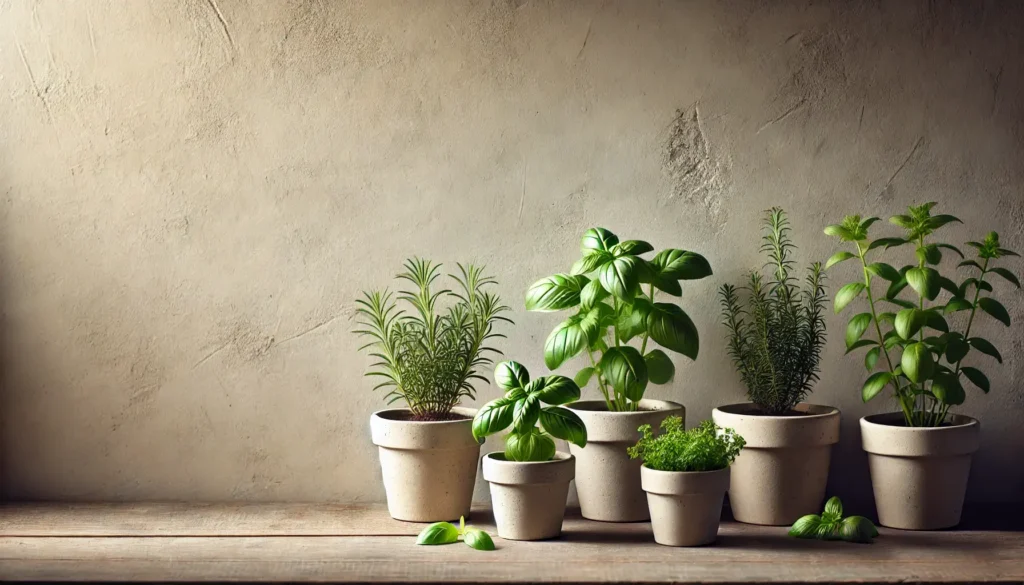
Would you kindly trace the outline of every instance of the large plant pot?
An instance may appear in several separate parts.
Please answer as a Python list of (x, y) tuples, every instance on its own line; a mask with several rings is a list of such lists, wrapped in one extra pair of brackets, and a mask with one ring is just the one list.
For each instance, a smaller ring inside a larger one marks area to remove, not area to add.
[(961, 415), (948, 415), (946, 427), (903, 427), (903, 415), (899, 412), (867, 416), (860, 420), (863, 449), (867, 452), (870, 473), (880, 525), (894, 528), (912, 530), (930, 530), (954, 527), (960, 522), (972, 455), (979, 448), (980, 424), (976, 419)]
[(473, 437), (471, 428), (476, 409), (455, 407), (452, 412), (465, 418), (449, 421), (412, 421), (408, 409), (389, 409), (376, 412), (370, 418), (372, 440), (378, 449), (389, 512), (392, 517), (399, 520), (418, 522), (452, 521), (469, 515), (481, 446)]
[(762, 416), (752, 403), (742, 403), (714, 408), (713, 419), (718, 426), (733, 429), (744, 438), (746, 445), (731, 467), (729, 499), (733, 516), (737, 521), (753, 524), (779, 526), (791, 525), (802, 516), (820, 513), (825, 494), (832, 445), (839, 441), (840, 414), (837, 408), (801, 403), (794, 408), (801, 415), (779, 416)]
[(582, 448), (570, 443), (570, 452), (577, 458), (576, 477), (576, 488), (583, 517), (592, 520), (612, 522), (632, 522), (650, 520), (650, 513), (641, 483), (640, 469), (643, 461), (630, 459), (626, 450), (640, 439), (638, 427), (649, 423), (656, 431), (661, 422), (669, 416), (679, 416), (685, 419), (685, 408), (680, 404), (668, 401), (644, 399), (638, 403), (639, 410), (634, 412), (608, 412), (605, 402), (596, 400), (575, 402), (565, 406), (580, 416), (586, 427), (588, 436), (587, 445)]
[(730, 471), (728, 467), (720, 470), (704, 472), (676, 472), (655, 470), (644, 466), (641, 470), (642, 485), (647, 496), (655, 542), (670, 546), (698, 546), (712, 543), (717, 536), (724, 498), (730, 482)]
[(567, 500), (569, 485), (575, 474), (575, 458), (567, 453), (557, 451), (553, 460), (542, 462), (519, 462), (507, 460), (502, 452), (495, 452), (485, 455), (482, 464), (483, 478), (490, 483), (492, 506), (498, 534), (502, 538), (512, 540), (539, 540), (553, 538), (560, 534)]

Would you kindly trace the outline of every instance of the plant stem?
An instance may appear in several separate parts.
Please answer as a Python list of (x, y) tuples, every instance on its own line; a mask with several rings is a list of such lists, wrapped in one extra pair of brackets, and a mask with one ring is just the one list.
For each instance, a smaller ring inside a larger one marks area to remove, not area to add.
[(612, 403), (604, 382), (600, 371), (594, 359), (592, 351), (588, 347), (587, 354), (594, 369), (594, 373), (597, 377), (598, 384), (603, 396), (609, 411), (615, 410)]
[[(646, 352), (646, 348), (649, 336), (646, 326), (642, 342), (640, 352), (642, 356)], [(653, 306), (654, 300), (655, 290), (653, 282), (650, 285), (648, 297)]]

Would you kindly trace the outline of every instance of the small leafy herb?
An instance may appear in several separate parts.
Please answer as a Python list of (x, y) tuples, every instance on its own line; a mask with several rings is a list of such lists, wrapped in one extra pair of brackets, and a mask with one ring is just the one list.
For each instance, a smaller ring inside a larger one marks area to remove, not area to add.
[(494, 376), (495, 383), (506, 391), (505, 395), (484, 405), (475, 416), (472, 427), (473, 437), (482, 442), (485, 437), (512, 426), (512, 430), (506, 437), (505, 458), (512, 461), (548, 461), (554, 457), (556, 449), (553, 437), (569, 441), (581, 447), (586, 446), (587, 432), (583, 421), (573, 412), (560, 406), (579, 399), (581, 391), (574, 381), (564, 376), (554, 375), (531, 380), (525, 367), (515, 361), (504, 361), (496, 365)]
[(440, 545), (456, 543), (461, 537), (468, 546), (477, 550), (488, 551), (495, 551), (495, 546), (489, 534), (472, 526), (466, 526), (464, 517), (462, 517), (458, 528), (447, 522), (437, 522), (426, 527), (418, 536), (416, 544), (421, 545)]
[(638, 428), (642, 436), (635, 446), (628, 448), (628, 454), (633, 459), (641, 458), (647, 467), (661, 471), (695, 472), (719, 470), (728, 467), (735, 459), (745, 444), (745, 440), (731, 429), (722, 429), (710, 420), (703, 421), (700, 426), (688, 431), (684, 429), (682, 419), (677, 416), (671, 416), (662, 421), (660, 435), (654, 436), (650, 424), (645, 424)]
[(878, 537), (878, 532), (872, 521), (862, 516), (853, 516), (842, 518), (843, 510), (842, 503), (838, 497), (832, 497), (827, 501), (822, 515), (806, 515), (797, 520), (789, 531), (789, 535), (798, 538), (828, 540), (841, 540), (849, 542), (870, 543), (874, 537)]

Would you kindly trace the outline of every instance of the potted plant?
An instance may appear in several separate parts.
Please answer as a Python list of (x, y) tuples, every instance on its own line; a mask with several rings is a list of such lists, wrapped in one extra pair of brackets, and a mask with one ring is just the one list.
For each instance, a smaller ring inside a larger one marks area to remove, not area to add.
[[(837, 314), (863, 295), (868, 310), (851, 317), (846, 333), (847, 351), (867, 347), (864, 364), (870, 374), (860, 390), (865, 403), (889, 387), (901, 410), (861, 418), (862, 444), (868, 458), (879, 522), (891, 528), (926, 530), (956, 526), (960, 520), (972, 454), (979, 448), (979, 421), (968, 416), (948, 412), (965, 401), (964, 379), (987, 394), (991, 386), (987, 377), (979, 368), (964, 364), (978, 353), (1002, 361), (999, 351), (989, 341), (977, 335), (979, 309), (1009, 327), (1010, 317), (1004, 306), (991, 296), (995, 275), (1019, 287), (1019, 279), (1007, 269), (995, 265), (1001, 258), (1018, 255), (1001, 246), (998, 234), (991, 232), (981, 241), (966, 242), (976, 250), (976, 259), (965, 260), (960, 248), (934, 239), (935, 232), (946, 224), (961, 221), (952, 215), (931, 215), (934, 202), (908, 208), (907, 214), (893, 216), (889, 221), (905, 230), (904, 236), (869, 240), (868, 229), (878, 218), (846, 217), (841, 224), (827, 226), (825, 233), (853, 244), (853, 251), (840, 251), (830, 258), (828, 266), (856, 257), (861, 269), (857, 279), (838, 290), (834, 305)], [(914, 250), (913, 261), (899, 269), (875, 259), (877, 252), (907, 246)], [(959, 285), (938, 270), (946, 250), (963, 260), (957, 266), (967, 271)], [(884, 288), (872, 288), (880, 279)]]
[(804, 403), (818, 378), (819, 364), (825, 337), (823, 310), (826, 301), (821, 263), (813, 263), (808, 269), (803, 289), (791, 273), (794, 267), (790, 224), (783, 210), (775, 207), (766, 212), (762, 250), (768, 255), (771, 274), (766, 278), (757, 271), (750, 272), (746, 286), (741, 289), (725, 284), (719, 290), (728, 337), (728, 350), (746, 388), (749, 402), (718, 407), (713, 412), (713, 420), (722, 427), (734, 428), (746, 440), (746, 447), (733, 465), (729, 501), (736, 521), (767, 525), (789, 525), (802, 516), (817, 511), (824, 498), (832, 445), (839, 440), (840, 413), (836, 408)]
[(627, 451), (631, 458), (642, 460), (641, 476), (643, 489), (647, 494), (655, 542), (670, 546), (698, 546), (712, 543), (717, 537), (724, 497), (730, 482), (730, 467), (744, 445), (744, 439), (730, 429), (722, 429), (709, 420), (703, 422), (699, 427), (686, 431), (681, 417), (671, 416), (661, 422), (661, 434), (654, 437), (651, 426), (646, 424), (638, 428), (643, 437)]
[[(434, 289), (442, 266), (415, 257), (405, 263), (405, 271), (397, 276), (413, 286), (397, 295), (385, 289), (365, 293), (356, 306), (361, 326), (356, 332), (370, 341), (361, 348), (377, 359), (366, 375), (381, 379), (375, 388), (387, 390), (387, 403), (403, 402), (405, 407), (384, 409), (370, 415), (372, 441), (378, 448), (389, 511), (395, 519), (420, 522), (447, 521), (469, 515), (480, 449), (471, 431), (474, 409), (457, 407), (463, 398), (475, 399), (474, 380), (487, 380), (477, 372), (492, 362), (489, 356), (499, 352), (489, 344), (501, 336), (493, 330), (497, 322), (512, 322), (501, 315), (507, 310), (496, 295), (485, 290), (496, 282), (478, 267), (458, 265), (460, 274), (450, 276), (458, 285), (456, 291)], [(399, 300), (414, 309), (408, 313), (398, 307)], [(448, 300), (447, 309), (440, 305)]]
[(557, 451), (553, 437), (565, 440), (581, 448), (587, 444), (587, 430), (582, 420), (563, 406), (580, 398), (580, 389), (570, 378), (556, 375), (531, 380), (525, 367), (515, 361), (504, 361), (496, 366), (494, 378), (497, 385), (506, 391), (505, 395), (484, 405), (473, 420), (472, 433), (481, 442), (487, 436), (512, 427), (505, 440), (505, 451), (486, 454), (482, 465), (484, 478), (490, 485), (492, 504), (499, 537), (513, 540), (537, 540), (557, 537), (560, 533), (570, 484), (575, 474), (575, 458), (570, 454)]
[(586, 446), (569, 446), (577, 461), (576, 485), (582, 514), (587, 519), (619, 522), (648, 520), (649, 513), (640, 480), (640, 462), (629, 459), (625, 450), (639, 438), (636, 428), (644, 424), (658, 425), (668, 415), (686, 416), (681, 403), (643, 398), (648, 383), (666, 384), (672, 380), (676, 366), (660, 347), (696, 360), (699, 347), (698, 333), (689, 316), (676, 304), (656, 300), (659, 293), (679, 297), (683, 292), (679, 281), (705, 278), (712, 273), (709, 263), (698, 253), (666, 248), (648, 261), (641, 256), (654, 250), (649, 243), (637, 240), (620, 241), (616, 235), (603, 228), (587, 229), (581, 241), (582, 256), (567, 273), (555, 274), (533, 284), (526, 293), (526, 309), (543, 312), (571, 310), (575, 313), (556, 327), (547, 338), (544, 351), (545, 365), (554, 371), (570, 359), (584, 353), (589, 361), (574, 377), (581, 389), (593, 381), (602, 394), (602, 400), (580, 401), (569, 407), (585, 421), (590, 438)]

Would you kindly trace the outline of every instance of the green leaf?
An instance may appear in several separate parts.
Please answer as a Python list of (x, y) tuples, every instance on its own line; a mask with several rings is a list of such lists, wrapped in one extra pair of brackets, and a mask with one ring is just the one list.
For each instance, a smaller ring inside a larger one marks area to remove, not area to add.
[(934, 230), (947, 224), (948, 223), (953, 222), (964, 223), (959, 219), (952, 215), (940, 214), (929, 218), (926, 222), (926, 225), (929, 229)]
[(901, 338), (906, 339), (911, 339), (926, 323), (927, 318), (924, 312), (916, 308), (901, 309), (897, 314), (894, 323), (894, 328)]
[(977, 269), (980, 271), (984, 271), (981, 265), (977, 262), (973, 260), (966, 260), (959, 263), (957, 267), (972, 267)]
[(470, 527), (464, 531), (464, 542), (473, 549), (483, 551), (492, 551), (496, 549), (493, 541), (489, 534), (476, 528)]
[(977, 337), (968, 339), (968, 343), (975, 349), (996, 359), (998, 363), (1002, 364), (1002, 357), (998, 350), (988, 341), (979, 337)]
[(948, 340), (946, 345), (945, 356), (947, 361), (952, 364), (957, 363), (963, 359), (970, 350), (970, 346), (959, 337), (951, 336)]
[(635, 256), (620, 256), (602, 266), (599, 272), (599, 278), (602, 285), (608, 292), (620, 299), (628, 301), (632, 300), (636, 294), (639, 284), (639, 266), (642, 260)]
[(941, 402), (950, 405), (958, 405), (963, 403), (966, 398), (965, 392), (960, 383), (958, 377), (950, 372), (943, 371), (936, 375), (930, 388), (933, 395)]
[(567, 377), (559, 375), (550, 375), (534, 381), (526, 388), (527, 392), (534, 395), (542, 402), (549, 405), (561, 405), (570, 403), (579, 399), (581, 395), (580, 387), (572, 380)]
[(843, 507), (841, 501), (838, 497), (833, 496), (827, 500), (822, 517), (822, 519), (830, 522), (837, 522), (842, 518), (843, 512)]
[(834, 312), (837, 314), (865, 290), (865, 285), (859, 282), (855, 282), (843, 286), (836, 294), (834, 302)]
[(525, 367), (514, 361), (502, 361), (496, 365), (494, 373), (494, 380), (497, 386), (506, 391), (516, 388), (522, 388), (530, 381), (529, 374)]
[(429, 525), (421, 531), (417, 538), (416, 545), (442, 545), (454, 543), (458, 541), (459, 533), (458, 529), (452, 524), (448, 522), (438, 522)]
[(479, 442), (483, 442), (484, 437), (499, 432), (512, 425), (514, 405), (518, 401), (514, 398), (506, 396), (487, 402), (475, 415), (472, 425), (472, 432), (475, 439)]
[(906, 279), (909, 285), (921, 296), (931, 301), (937, 297), (940, 291), (939, 274), (935, 269), (928, 267), (920, 268), (916, 267), (906, 271)]
[(527, 311), (549, 312), (561, 310), (573, 307), (580, 303), (580, 294), (582, 289), (589, 281), (586, 277), (563, 274), (557, 274), (542, 279), (536, 282), (527, 290), (525, 304)]
[(990, 389), (990, 383), (986, 375), (978, 369), (973, 367), (965, 367), (967, 366), (961, 368), (961, 370), (972, 384), (973, 384), (987, 394)]
[(652, 280), (652, 283), (656, 288), (673, 296), (680, 297), (682, 294), (682, 289), (680, 283), (672, 278), (660, 275), (655, 275)]
[(957, 254), (960, 258), (964, 258), (964, 255), (960, 249), (955, 246), (949, 244), (941, 243), (934, 244), (939, 248), (942, 248), (950, 250)]
[(587, 442), (587, 431), (583, 422), (578, 415), (568, 409), (557, 406), (552, 406), (543, 409), (540, 414), (540, 424), (548, 433), (557, 438), (568, 441), (580, 447), (585, 447)]
[(1006, 269), (1001, 267), (993, 267), (989, 271), (997, 274), (1016, 286), (1017, 288), (1021, 288), (1021, 284), (1019, 280), (1013, 273)]
[(610, 294), (603, 288), (598, 278), (590, 281), (582, 288), (579, 296), (581, 307), (585, 310), (590, 310), (598, 303)]
[(844, 241), (856, 241), (856, 235), (844, 226), (837, 224), (833, 224), (824, 228), (824, 233), (830, 236), (837, 237)]
[(688, 315), (678, 306), (667, 303), (653, 303), (651, 310), (647, 318), (647, 330), (651, 339), (666, 348), (684, 355), (695, 361), (699, 351), (699, 337), (696, 327)]
[(578, 372), (574, 378), (574, 381), (577, 385), (581, 389), (587, 386), (591, 378), (595, 371), (593, 367), (588, 366), (583, 368)]
[(846, 338), (845, 338), (847, 349), (859, 340), (872, 322), (872, 315), (869, 313), (861, 313), (850, 319), (846, 332)]
[(884, 246), (886, 248), (900, 246), (908, 243), (906, 239), (895, 237), (889, 238), (882, 238), (875, 240), (868, 245), (868, 250), (872, 250), (878, 247)]
[(862, 516), (852, 516), (842, 520), (838, 528), (838, 534), (841, 539), (848, 542), (861, 543), (870, 543), (872, 539), (878, 536), (878, 530), (870, 520)]
[(898, 215), (890, 217), (889, 221), (893, 224), (906, 229), (912, 229), (914, 226), (914, 222), (913, 218), (907, 215)]
[(675, 371), (674, 365), (670, 358), (664, 352), (659, 349), (653, 349), (644, 356), (650, 382), (659, 385), (668, 383), (673, 378)]
[(518, 433), (523, 433), (527, 432), (535, 426), (538, 420), (541, 408), (539, 398), (536, 394), (531, 392), (531, 387), (544, 378), (534, 381), (529, 384), (527, 388), (528, 394), (523, 398), (515, 402), (513, 413), (513, 429)]
[(990, 297), (985, 297), (977, 299), (977, 304), (981, 309), (1007, 326), (1011, 324), (1010, 316), (1004, 306), (998, 301)]
[(873, 371), (875, 367), (880, 356), (881, 348), (879, 347), (874, 347), (865, 354), (865, 367), (868, 372)]
[(919, 342), (905, 346), (901, 359), (901, 364), (904, 375), (913, 383), (920, 383), (930, 378), (934, 370), (935, 365), (933, 356), (926, 344)]
[(936, 244), (929, 244), (925, 246), (919, 247), (916, 251), (916, 253), (918, 260), (924, 262), (935, 265), (940, 263), (942, 256), (941, 252)]
[(832, 266), (839, 263), (849, 259), (856, 258), (857, 256), (847, 251), (841, 251), (834, 254), (826, 261), (825, 268), (827, 270)]
[(549, 435), (541, 433), (535, 429), (531, 429), (528, 433), (511, 433), (507, 435), (505, 453), (506, 459), (523, 462), (530, 461), (538, 462), (551, 460), (554, 456), (556, 451), (556, 446), (553, 439)]
[(614, 257), (608, 252), (591, 250), (577, 261), (570, 269), (570, 274), (575, 275), (581, 275), (590, 273), (612, 259)]
[(644, 241), (636, 240), (627, 240), (619, 243), (612, 247), (610, 251), (616, 256), (627, 255), (640, 255), (654, 250), (652, 245)]
[(872, 339), (860, 339), (847, 347), (845, 353), (848, 354), (857, 349), (868, 346), (878, 345), (878, 343)]
[(692, 252), (675, 249), (665, 249), (658, 253), (650, 262), (652, 266), (660, 276), (677, 280), (696, 280), (712, 275), (712, 270), (707, 260), (699, 254)]
[(925, 325), (930, 328), (945, 333), (949, 333), (949, 328), (948, 324), (940, 312), (935, 309), (928, 309), (923, 312), (925, 319)]
[(799, 538), (815, 538), (822, 522), (821, 517), (815, 514), (812, 514), (801, 517), (794, 523), (789, 532), (789, 536)]
[(588, 229), (584, 234), (581, 241), (581, 251), (585, 254), (593, 250), (609, 252), (613, 246), (619, 243), (618, 237), (608, 230), (600, 227)]
[(545, 342), (544, 353), (545, 363), (549, 370), (554, 370), (561, 366), (565, 361), (574, 357), (587, 348), (590, 341), (588, 333), (581, 324), (585, 315), (576, 315), (561, 323), (554, 329)]
[(645, 361), (638, 351), (631, 346), (610, 347), (604, 354), (599, 365), (601, 371), (604, 377), (611, 385), (617, 394), (621, 394), (632, 401), (637, 401), (642, 398), (648, 382), (648, 374)]
[(866, 403), (876, 396), (892, 379), (892, 374), (886, 371), (878, 372), (870, 376), (862, 387), (862, 401)]
[(876, 262), (866, 266), (866, 269), (873, 274), (891, 282), (898, 282), (903, 276), (894, 268), (888, 264), (880, 262)]
[(973, 305), (968, 301), (960, 297), (952, 297), (945, 306), (943, 310), (944, 313), (948, 314), (973, 308)]
[(950, 279), (946, 277), (939, 275), (939, 284), (941, 289), (948, 291), (951, 295), (956, 296), (959, 294), (959, 287)]
[(647, 319), (652, 309), (650, 302), (640, 298), (636, 298), (630, 303), (625, 303), (621, 306), (618, 318), (615, 325), (615, 332), (621, 342), (627, 342), (634, 337), (642, 334), (647, 331)]

